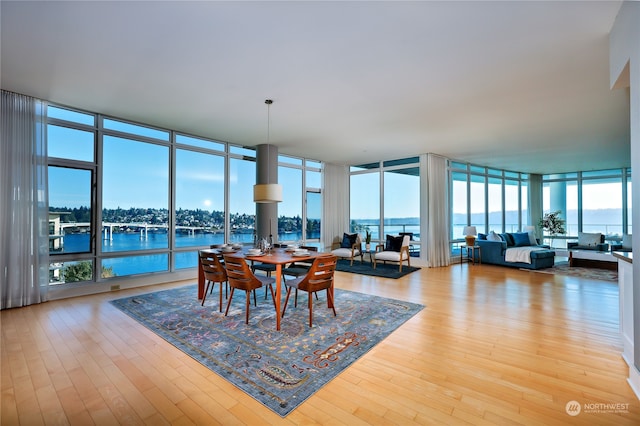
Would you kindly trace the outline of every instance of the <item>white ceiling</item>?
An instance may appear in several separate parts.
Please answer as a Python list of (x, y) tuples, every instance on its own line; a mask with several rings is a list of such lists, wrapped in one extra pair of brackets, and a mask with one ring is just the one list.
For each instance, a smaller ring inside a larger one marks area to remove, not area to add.
[(608, 35), (621, 4), (617, 1), (494, 1), (261, 2), (153, 1), (131, 2), (14, 2), (1, 1), (1, 88), (75, 107), (242, 145), (255, 145), (267, 142), (267, 98), (275, 100), (271, 108), (270, 141), (283, 153), (340, 164), (357, 164), (430, 152), (491, 167), (538, 173), (601, 169), (630, 166), (629, 90), (609, 88)]

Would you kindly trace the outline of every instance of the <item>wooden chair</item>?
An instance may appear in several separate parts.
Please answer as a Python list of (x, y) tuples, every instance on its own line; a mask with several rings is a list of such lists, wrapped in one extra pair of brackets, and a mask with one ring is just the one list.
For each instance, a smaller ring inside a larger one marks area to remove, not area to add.
[(378, 261), (385, 263), (388, 261), (399, 263), (399, 270), (401, 273), (403, 261), (407, 261), (407, 266), (410, 266), (410, 255), (409, 251), (410, 239), (410, 235), (403, 235), (400, 247), (386, 247), (382, 244), (376, 245), (376, 252), (373, 257), (373, 265), (375, 270)]
[(312, 294), (322, 290), (326, 290), (328, 307), (332, 309), (335, 317), (336, 313), (333, 297), (333, 285), (334, 273), (337, 261), (337, 257), (333, 255), (322, 256), (316, 257), (307, 274), (302, 277), (297, 278), (285, 282), (287, 289), (287, 293), (282, 314), (284, 317), (290, 295), (291, 289), (295, 289), (295, 302), (294, 306), (297, 306), (297, 290), (307, 291), (308, 295), (309, 323), (309, 327), (312, 327), (313, 315), (313, 299)]
[[(251, 260), (251, 264), (250, 268), (253, 273), (255, 274), (256, 270), (265, 272), (267, 278), (272, 276), (272, 272), (275, 272), (277, 266), (273, 264), (269, 264), (260, 262), (256, 263), (255, 264), (253, 260)], [(268, 293), (266, 287), (265, 288), (265, 300), (267, 299)]]
[[(283, 276), (292, 276), (296, 278), (305, 275), (308, 271), (312, 264), (312, 261), (295, 261), (290, 264), (285, 268), (283, 268), (282, 272)], [(309, 251), (317, 252), (318, 248), (314, 246), (300, 246), (300, 249), (305, 249)]]
[[(204, 305), (209, 288), (211, 287), (211, 293), (216, 283), (220, 283), (219, 296), (219, 311), (222, 312), (222, 290), (223, 284), (228, 284), (227, 275), (226, 271), (217, 254), (213, 253), (206, 253), (201, 251), (199, 253), (201, 265), (206, 282), (206, 286), (204, 291), (201, 305)], [(228, 285), (225, 285), (225, 296), (228, 291)]]
[(231, 289), (225, 313), (227, 317), (235, 288), (246, 291), (246, 316), (245, 323), (248, 324), (250, 309), (250, 293), (254, 291), (254, 303), (257, 307), (257, 302), (255, 294), (255, 290), (265, 285), (269, 287), (275, 308), (275, 297), (273, 288), (274, 278), (262, 276), (257, 276), (253, 273), (244, 259), (236, 256), (224, 255), (224, 260), (228, 278), (229, 285)]

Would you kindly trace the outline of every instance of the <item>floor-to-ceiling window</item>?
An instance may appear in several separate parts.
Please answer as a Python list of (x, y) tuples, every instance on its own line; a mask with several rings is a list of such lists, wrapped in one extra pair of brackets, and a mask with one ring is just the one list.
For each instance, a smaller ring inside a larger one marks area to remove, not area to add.
[(278, 204), (278, 241), (284, 242), (299, 241), (303, 240), (303, 200), (304, 196), (303, 189), (304, 185), (303, 178), (302, 159), (280, 155), (279, 160), (278, 177), (283, 189), (283, 201)]
[(311, 160), (305, 160), (305, 177), (304, 181), (305, 191), (305, 202), (303, 211), (306, 218), (305, 241), (320, 246), (321, 230), (322, 204), (322, 163)]
[(49, 250), (50, 254), (49, 281), (53, 284), (69, 282), (84, 282), (94, 280), (94, 272), (96, 268), (95, 246), (97, 230), (95, 225), (96, 213), (93, 201), (96, 197), (96, 115), (50, 106), (48, 110), (47, 140), (48, 152), (49, 216)]
[[(81, 282), (100, 282), (128, 276), (175, 272), (197, 266), (197, 250), (228, 241), (249, 244), (254, 241), (255, 207), (252, 196), (256, 173), (256, 156), (253, 147), (243, 147), (51, 104), (48, 108), (48, 146), (50, 207), (50, 281), (61, 286)], [(283, 156), (280, 181), (286, 189), (281, 219), (283, 235), (294, 232), (292, 239), (308, 239), (319, 241), (322, 198), (322, 162)]]
[(518, 231), (528, 225), (528, 175), (523, 173), (493, 169), (461, 162), (449, 161), (450, 190), (451, 240), (454, 244), (461, 241), (464, 236), (463, 231), (465, 226), (475, 226), (478, 233), (486, 233), (493, 231), (497, 233)]
[(176, 269), (182, 269), (197, 266), (196, 253), (198, 247), (216, 244), (224, 243), (225, 221), (225, 145), (222, 143), (176, 133), (175, 140), (175, 188), (174, 229), (175, 251), (174, 256)]
[(363, 238), (368, 230), (372, 237), (372, 244), (384, 242), (386, 234), (398, 235), (403, 232), (411, 235), (413, 251), (418, 254), (420, 245), (420, 169), (418, 156), (403, 159), (391, 160), (378, 163), (369, 163), (351, 167), (350, 190), (350, 220), (352, 232), (360, 232)]
[(371, 233), (373, 241), (380, 241), (382, 233), (381, 226), (380, 200), (381, 195), (379, 163), (371, 163), (363, 165), (351, 167), (350, 188), (350, 232), (359, 232), (363, 239), (367, 231)]
[[(579, 232), (596, 232), (604, 234), (607, 242), (615, 242), (621, 239), (622, 234), (631, 233), (631, 207), (630, 203), (631, 183), (630, 169), (612, 169), (614, 170), (591, 171), (543, 175), (543, 209), (545, 213), (559, 211), (566, 222), (566, 234), (561, 236), (553, 236), (553, 246), (560, 248), (566, 247), (567, 240), (574, 240), (578, 238)], [(547, 242), (551, 242), (551, 236), (547, 236)]]

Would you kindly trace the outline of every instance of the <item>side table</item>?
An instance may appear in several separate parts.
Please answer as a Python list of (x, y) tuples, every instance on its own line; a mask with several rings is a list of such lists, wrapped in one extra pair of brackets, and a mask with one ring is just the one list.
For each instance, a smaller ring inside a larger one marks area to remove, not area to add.
[[(466, 251), (467, 257), (468, 262), (472, 262), (472, 265), (477, 264), (475, 263), (481, 264), (481, 247), (476, 245), (472, 246), (462, 245), (460, 247), (460, 263), (462, 266), (463, 258), (463, 252)], [(475, 255), (477, 250), (477, 256)]]

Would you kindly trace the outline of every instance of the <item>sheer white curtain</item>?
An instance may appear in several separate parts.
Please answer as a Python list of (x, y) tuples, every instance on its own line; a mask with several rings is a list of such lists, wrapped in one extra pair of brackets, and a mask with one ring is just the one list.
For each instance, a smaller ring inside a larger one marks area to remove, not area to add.
[(48, 284), (48, 201), (45, 109), (45, 104), (37, 99), (3, 90), (1, 94), (0, 159), (0, 187), (2, 204), (0, 215), (0, 309), (4, 309), (29, 305), (46, 300)]
[(427, 159), (427, 189), (428, 211), (427, 258), (429, 267), (435, 267), (448, 266), (450, 263), (450, 245), (449, 241), (450, 237), (449, 212), (449, 196), (447, 166), (447, 159), (438, 155), (428, 154)]
[[(543, 194), (542, 175), (536, 174), (530, 174), (529, 179), (528, 215), (527, 219), (528, 223), (526, 224), (537, 227), (538, 223), (542, 217), (543, 207)], [(536, 237), (542, 238), (541, 231), (536, 228)]]
[(343, 232), (348, 232), (349, 228), (349, 174), (347, 166), (334, 165), (325, 163), (324, 166), (323, 204), (322, 233), (322, 241), (325, 248), (330, 248), (333, 241), (336, 236), (342, 236)]

